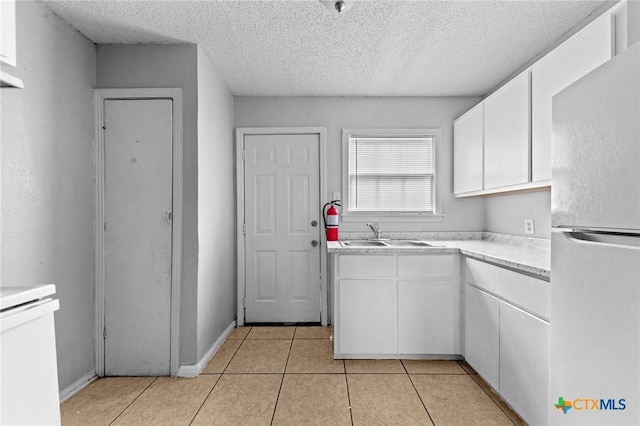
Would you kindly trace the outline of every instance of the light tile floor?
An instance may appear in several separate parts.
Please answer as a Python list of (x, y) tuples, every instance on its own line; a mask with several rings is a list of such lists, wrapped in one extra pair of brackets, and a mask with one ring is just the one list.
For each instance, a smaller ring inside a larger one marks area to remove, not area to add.
[(327, 327), (243, 327), (235, 329), (197, 379), (185, 379), (162, 377), (110, 377), (97, 380), (61, 406), (63, 425), (365, 425), (519, 425), (524, 424), (466, 363), (454, 361), (392, 360), (334, 360), (332, 354), (331, 329)]

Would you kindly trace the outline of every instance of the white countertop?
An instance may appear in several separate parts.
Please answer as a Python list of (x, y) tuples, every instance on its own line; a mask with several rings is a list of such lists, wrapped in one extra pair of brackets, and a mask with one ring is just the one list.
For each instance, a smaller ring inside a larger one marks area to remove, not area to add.
[(415, 253), (448, 254), (460, 253), (467, 256), (492, 263), (534, 276), (549, 281), (550, 277), (550, 244), (549, 240), (538, 238), (531, 238), (489, 233), (484, 233), (482, 239), (458, 239), (446, 240), (432, 239), (420, 237), (416, 239), (432, 242), (442, 247), (344, 247), (337, 241), (327, 241), (327, 253), (337, 253), (341, 254), (356, 253)]

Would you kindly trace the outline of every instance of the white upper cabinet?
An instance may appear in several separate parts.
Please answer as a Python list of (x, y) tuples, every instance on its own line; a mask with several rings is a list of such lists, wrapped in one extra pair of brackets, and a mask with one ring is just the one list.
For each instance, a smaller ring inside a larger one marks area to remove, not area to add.
[(532, 67), (532, 181), (551, 180), (552, 104), (553, 96), (597, 67), (612, 58), (614, 45), (613, 36), (613, 17), (606, 13), (543, 58)]
[(483, 160), (484, 116), (483, 117), (484, 104), (481, 103), (453, 122), (454, 124), (454, 193), (458, 194), (473, 191), (483, 190)]
[(627, 11), (626, 2), (622, 2), (585, 27), (454, 122), (454, 195), (458, 197), (472, 196), (551, 186), (552, 101), (553, 96), (613, 57), (615, 51), (616, 27), (613, 22), (619, 22), (618, 35), (626, 25), (625, 18)]
[(0, 61), (14, 67), (16, 66), (16, 25), (15, 4), (15, 0), (2, 0), (0, 3), (0, 30), (1, 34), (0, 43)]
[(525, 183), (529, 182), (529, 104), (530, 93), (529, 72), (524, 72), (489, 97), (484, 102), (484, 185), (485, 189), (497, 188)]

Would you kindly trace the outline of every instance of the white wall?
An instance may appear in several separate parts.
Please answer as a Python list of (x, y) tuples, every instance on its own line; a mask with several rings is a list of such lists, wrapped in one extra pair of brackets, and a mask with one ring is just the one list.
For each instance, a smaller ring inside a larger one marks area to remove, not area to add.
[(236, 296), (235, 275), (235, 204), (233, 130), (233, 95), (219, 76), (213, 65), (202, 50), (198, 47), (197, 58), (198, 109), (198, 285), (197, 301), (198, 360), (202, 359), (221, 334), (235, 319), (235, 302)]
[(93, 88), (95, 81), (95, 49), (93, 44), (38, 3), (20, 0), (17, 4), (17, 73), (24, 81), (25, 89), (0, 89), (1, 119), (0, 123), (1, 191), (1, 221), (2, 269), (0, 282), (2, 286), (56, 283), (60, 309), (55, 315), (59, 385), (61, 390), (94, 369), (94, 214)]
[[(371, 129), (394, 128), (438, 128), (442, 130), (440, 172), (438, 176), (442, 179), (441, 199), (445, 217), (442, 222), (388, 223), (378, 220), (383, 231), (436, 231), (440, 230), (461, 231), (478, 231), (484, 229), (484, 200), (479, 198), (454, 199), (452, 195), (452, 144), (453, 120), (478, 102), (480, 98), (424, 98), (414, 97), (388, 98), (288, 97), (235, 97), (234, 123), (236, 127), (314, 126), (325, 127), (327, 131), (327, 187), (330, 198), (332, 192), (341, 190), (341, 152), (343, 128), (367, 128)], [(364, 222), (341, 223), (341, 231), (367, 231)]]
[(193, 45), (98, 45), (97, 51), (96, 83), (99, 88), (181, 87), (183, 91), (183, 160), (184, 167), (183, 184), (183, 256), (181, 316), (180, 322), (181, 334), (181, 364), (195, 364), (197, 360), (197, 310), (198, 214), (198, 158), (197, 119), (198, 101), (197, 78), (197, 47)]
[(534, 219), (535, 233), (534, 237), (550, 238), (550, 232), (551, 228), (550, 221), (551, 204), (550, 197), (551, 192), (545, 189), (545, 191), (514, 194), (501, 194), (485, 197), (485, 230), (493, 232), (520, 235), (526, 235), (524, 232), (524, 219)]

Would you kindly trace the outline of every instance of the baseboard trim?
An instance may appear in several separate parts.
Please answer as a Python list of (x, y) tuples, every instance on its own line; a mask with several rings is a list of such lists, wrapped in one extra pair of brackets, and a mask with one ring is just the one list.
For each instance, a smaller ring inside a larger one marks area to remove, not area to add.
[(214, 343), (204, 356), (197, 364), (185, 365), (180, 365), (177, 374), (178, 377), (190, 378), (194, 378), (198, 376), (206, 366), (211, 359), (230, 334), (231, 334), (236, 327), (236, 321), (234, 320), (225, 330), (219, 338)]
[(81, 377), (70, 385), (61, 390), (59, 394), (61, 404), (68, 400), (87, 386), (94, 381), (98, 379), (95, 369), (94, 369)]

